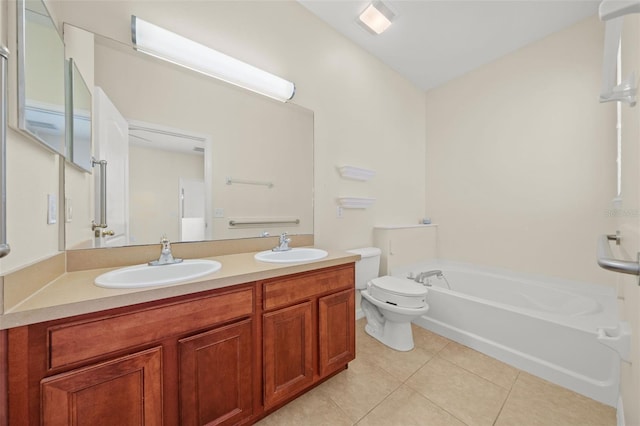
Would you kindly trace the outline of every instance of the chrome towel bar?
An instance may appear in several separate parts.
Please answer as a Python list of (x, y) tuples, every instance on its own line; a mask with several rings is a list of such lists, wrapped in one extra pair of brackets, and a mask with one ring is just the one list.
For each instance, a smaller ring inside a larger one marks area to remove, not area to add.
[[(92, 221), (92, 230), (94, 231), (98, 228), (108, 228), (107, 219), (107, 160), (97, 160), (94, 158), (92, 158), (92, 165), (94, 168), (97, 164), (99, 166), (99, 170), (100, 192), (99, 196), (100, 202), (99, 223), (95, 223), (95, 221)], [(96, 232), (96, 236), (100, 236), (98, 232)]]
[(597, 249), (597, 259), (598, 265), (605, 269), (617, 272), (634, 275), (640, 275), (640, 262), (636, 261), (630, 261), (615, 259), (611, 250), (609, 241), (613, 240), (619, 244), (620, 238), (619, 233), (614, 235), (601, 235), (598, 240)]
[(7, 243), (6, 220), (6, 142), (7, 136), (7, 64), (9, 52), (4, 46), (0, 46), (0, 138), (0, 258), (7, 256), (11, 249)]
[(229, 220), (229, 226), (253, 225), (266, 225), (289, 224), (297, 224), (301, 223), (299, 219), (294, 220), (280, 221), (279, 220), (267, 221), (241, 221)]

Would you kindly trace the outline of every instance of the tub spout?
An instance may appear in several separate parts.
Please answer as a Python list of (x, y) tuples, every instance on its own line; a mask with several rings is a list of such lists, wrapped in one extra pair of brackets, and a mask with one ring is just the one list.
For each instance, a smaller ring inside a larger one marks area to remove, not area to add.
[(422, 272), (418, 274), (417, 275), (413, 280), (417, 282), (428, 286), (432, 286), (431, 285), (428, 280), (430, 277), (434, 277), (442, 278), (444, 273), (440, 270), (431, 270), (433, 271)]

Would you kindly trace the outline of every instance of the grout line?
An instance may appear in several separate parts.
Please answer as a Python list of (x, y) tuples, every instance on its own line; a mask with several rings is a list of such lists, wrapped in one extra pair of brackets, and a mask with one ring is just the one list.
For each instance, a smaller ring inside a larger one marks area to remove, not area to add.
[(508, 391), (508, 393), (502, 405), (501, 406), (499, 411), (497, 415), (492, 424), (492, 425), (496, 426), (495, 425), (503, 411), (512, 393), (515, 384), (519, 377), (522, 371), (518, 370), (518, 375), (517, 373), (516, 377)]

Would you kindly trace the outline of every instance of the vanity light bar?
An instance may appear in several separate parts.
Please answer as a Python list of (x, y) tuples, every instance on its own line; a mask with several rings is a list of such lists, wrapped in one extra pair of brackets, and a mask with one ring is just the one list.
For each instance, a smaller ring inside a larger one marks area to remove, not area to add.
[(295, 85), (291, 82), (184, 37), (152, 24), (132, 15), (131, 20), (132, 41), (134, 49), (147, 54), (238, 86), (283, 102), (292, 99), (295, 93)]

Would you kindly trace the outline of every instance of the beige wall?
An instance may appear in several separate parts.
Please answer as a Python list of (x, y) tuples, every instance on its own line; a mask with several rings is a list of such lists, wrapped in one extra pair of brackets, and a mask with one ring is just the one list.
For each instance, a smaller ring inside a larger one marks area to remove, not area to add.
[(599, 268), (594, 260), (597, 235), (612, 231), (612, 221), (605, 214), (616, 194), (615, 143), (615, 105), (597, 103), (602, 62), (603, 25), (593, 17), (480, 68), (426, 93), (427, 214), (438, 224), (440, 256), (447, 259), (565, 278), (608, 284), (613, 281), (612, 275)]
[(2, 38), (6, 40), (10, 51), (8, 91), (8, 119), (11, 127), (7, 133), (7, 241), (11, 247), (11, 253), (7, 257), (0, 260), (0, 273), (5, 273), (58, 253), (60, 235), (59, 230), (60, 213), (58, 219), (58, 224), (47, 225), (47, 194), (60, 195), (60, 162), (57, 155), (53, 154), (34, 141), (15, 130), (17, 123), (17, 79), (15, 2), (2, 2), (3, 16), (7, 19), (2, 21)]

